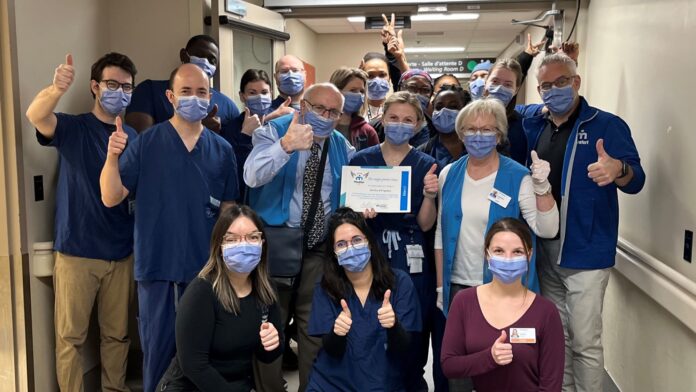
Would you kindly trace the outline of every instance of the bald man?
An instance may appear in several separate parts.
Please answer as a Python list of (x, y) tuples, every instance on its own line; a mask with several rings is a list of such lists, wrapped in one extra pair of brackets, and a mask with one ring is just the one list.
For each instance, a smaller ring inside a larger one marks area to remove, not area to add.
[(185, 288), (205, 263), (208, 257), (211, 232), (219, 213), (238, 197), (238, 189), (236, 161), (232, 147), (221, 137), (202, 125), (202, 121), (207, 115), (211, 95), (207, 76), (201, 68), (193, 64), (183, 64), (172, 72), (166, 96), (175, 114), (167, 121), (155, 125), (131, 141), (118, 125), (109, 140), (107, 156), (100, 178), (102, 201), (108, 207), (117, 205), (131, 193), (135, 194), (135, 278), (138, 283), (139, 325), (143, 354), (143, 375), (144, 391), (152, 392), (175, 354), (175, 307)]
[(275, 65), (274, 77), (279, 91), (279, 95), (272, 103), (272, 110), (278, 109), (281, 105), (290, 106), (296, 110), (300, 110), (300, 104), (305, 90), (306, 78), (306, 73), (303, 62), (298, 57), (291, 55), (285, 55), (278, 60)]
[[(304, 231), (304, 253), (301, 262), (302, 267), (298, 283), (286, 287), (279, 283), (279, 300), (284, 319), (291, 313), (298, 325), (298, 339), (300, 391), (304, 391), (307, 385), (308, 375), (321, 343), (320, 339), (309, 336), (307, 330), (315, 284), (320, 277), (325, 259), (328, 218), (339, 206), (341, 166), (347, 165), (355, 151), (345, 137), (335, 128), (343, 109), (344, 97), (333, 84), (322, 83), (311, 86), (304, 95), (299, 111), (273, 120), (255, 131), (252, 137), (253, 148), (244, 166), (244, 179), (249, 188), (249, 203), (268, 226), (280, 226)], [(257, 385), (257, 391), (265, 392), (282, 390), (282, 385), (276, 385), (282, 376), (280, 358), (270, 368), (260, 365), (261, 383)], [(289, 303), (294, 296), (295, 300), (292, 310)], [(318, 198), (314, 198), (314, 190), (318, 188)], [(269, 235), (268, 242), (274, 241)]]

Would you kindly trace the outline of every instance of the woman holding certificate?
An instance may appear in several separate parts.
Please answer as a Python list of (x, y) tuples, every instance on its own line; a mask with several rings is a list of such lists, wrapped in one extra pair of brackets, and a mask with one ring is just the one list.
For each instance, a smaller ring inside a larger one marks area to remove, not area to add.
[[(435, 159), (411, 146), (409, 140), (417, 130), (421, 129), (425, 119), (420, 102), (416, 96), (405, 91), (392, 94), (385, 102), (382, 120), (385, 128), (385, 139), (383, 143), (368, 148), (357, 153), (350, 162), (350, 166), (407, 166), (411, 167), (410, 212), (404, 213), (385, 213), (375, 214), (373, 210), (365, 211), (370, 227), (377, 236), (380, 250), (393, 268), (401, 270), (410, 275), (419, 298), (423, 319), (423, 332), (413, 340), (405, 374), (408, 385), (416, 390), (428, 390), (423, 375), (423, 368), (427, 362), (429, 335), (435, 309), (435, 272), (431, 251), (428, 251), (424, 233), (434, 226), (436, 220), (437, 174), (437, 165)], [(434, 344), (435, 356), (439, 354), (439, 345)], [(439, 365), (434, 373), (439, 373)]]

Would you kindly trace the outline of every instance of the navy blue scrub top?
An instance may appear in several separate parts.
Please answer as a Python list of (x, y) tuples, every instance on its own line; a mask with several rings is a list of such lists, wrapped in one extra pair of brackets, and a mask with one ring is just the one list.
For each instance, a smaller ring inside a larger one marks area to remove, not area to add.
[(245, 116), (243, 112), (230, 123), (222, 126), (220, 134), (223, 138), (231, 144), (234, 150), (237, 162), (238, 176), (238, 181), (240, 188), (240, 201), (246, 202), (245, 198), (247, 187), (243, 179), (243, 174), (244, 164), (253, 147), (252, 142), (252, 137), (241, 132)]
[[(404, 389), (402, 383), (403, 375), (403, 365), (400, 358), (387, 351), (387, 331), (380, 325), (377, 315), (378, 309), (382, 306), (383, 298), (368, 296), (364, 308), (354, 291), (346, 300), (352, 316), (352, 324), (347, 336), (346, 352), (342, 358), (333, 357), (324, 351), (320, 350), (314, 364), (309, 381), (309, 387), (325, 392), (340, 391), (400, 391)], [(419, 301), (410, 278), (404, 271), (394, 270), (396, 287), (392, 290), (391, 301), (398, 323), (408, 332), (419, 332), (422, 326)], [(318, 283), (315, 289), (308, 329), (310, 336), (320, 337), (333, 331), (335, 321), (342, 310), (340, 303), (334, 303)]]
[(238, 189), (236, 161), (232, 147), (220, 136), (205, 128), (192, 151), (188, 150), (169, 120), (149, 128), (136, 138), (119, 160), (121, 178), (124, 186), (131, 194), (135, 194), (135, 279), (139, 281), (162, 280), (178, 282), (188, 282), (197, 274), (208, 258), (211, 232), (219, 213), (220, 204), (225, 201), (232, 201), (238, 198)]
[[(115, 129), (114, 125), (101, 122), (91, 113), (76, 115), (57, 113), (57, 124), (53, 138), (47, 138), (37, 131), (37, 140), (41, 145), (57, 147), (59, 156), (58, 182), (56, 192), (56, 200), (54, 249), (62, 253), (78, 257), (107, 260), (118, 260), (129, 256), (133, 250), (133, 217), (129, 213), (127, 200), (112, 208), (105, 207), (102, 202), (99, 180), (106, 157), (109, 136)], [(124, 124), (123, 128), (131, 141), (138, 136), (134, 129)]]
[[(167, 98), (165, 93), (169, 86), (169, 80), (153, 80), (147, 79), (138, 84), (132, 95), (131, 102), (127, 109), (127, 113), (138, 112), (147, 114), (153, 117), (155, 125), (168, 120), (174, 115), (174, 108)], [(231, 99), (225, 95), (212, 88), (209, 112), (216, 103), (219, 106), (217, 114), (223, 126), (233, 121), (240, 113), (237, 107)]]

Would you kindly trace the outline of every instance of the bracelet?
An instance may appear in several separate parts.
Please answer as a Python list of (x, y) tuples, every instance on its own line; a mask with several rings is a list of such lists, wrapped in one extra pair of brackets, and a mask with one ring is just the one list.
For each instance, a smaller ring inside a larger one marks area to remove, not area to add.
[(430, 199), (435, 199), (437, 196), (437, 192), (427, 192), (424, 188), (423, 192), (423, 196)]

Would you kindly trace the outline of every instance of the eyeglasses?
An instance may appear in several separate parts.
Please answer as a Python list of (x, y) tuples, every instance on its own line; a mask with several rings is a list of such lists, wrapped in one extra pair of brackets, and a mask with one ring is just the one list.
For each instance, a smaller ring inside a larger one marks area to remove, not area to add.
[(295, 73), (299, 73), (304, 71), (304, 69), (294, 68), (283, 68), (278, 70), (278, 72), (282, 74), (282, 73), (286, 73), (290, 72)]
[(554, 87), (561, 88), (565, 87), (571, 83), (577, 75), (572, 75), (570, 76), (561, 76), (552, 82), (545, 82), (540, 84), (539, 87), (540, 91), (545, 92), (550, 90)]
[(255, 231), (257, 232), (252, 232), (245, 235), (230, 234), (226, 234), (223, 238), (222, 245), (235, 245), (239, 244), (244, 241), (250, 244), (256, 245), (260, 244), (263, 240), (263, 234), (259, 231)]
[(477, 134), (487, 136), (498, 133), (498, 128), (482, 128), (478, 129), (474, 128), (468, 128), (463, 131), (464, 136), (473, 136)]
[(117, 91), (121, 87), (123, 92), (129, 94), (133, 92), (134, 88), (133, 84), (129, 83), (121, 83), (117, 81), (113, 80), (104, 80), (100, 81), (102, 82), (106, 85), (107, 89), (113, 91)]
[(320, 116), (324, 116), (324, 114), (328, 113), (330, 119), (335, 120), (341, 116), (342, 112), (335, 109), (331, 109), (327, 108), (322, 105), (314, 105), (305, 99), (304, 101), (312, 112)]
[(428, 86), (423, 86), (413, 83), (406, 83), (401, 87), (401, 91), (407, 91), (413, 94), (418, 94), (428, 96), (430, 96), (432, 92), (432, 88)]
[(367, 240), (365, 236), (355, 235), (349, 242), (344, 240), (337, 241), (334, 245), (334, 252), (338, 255), (343, 253), (347, 250), (349, 246), (356, 247), (363, 247), (367, 245)]

